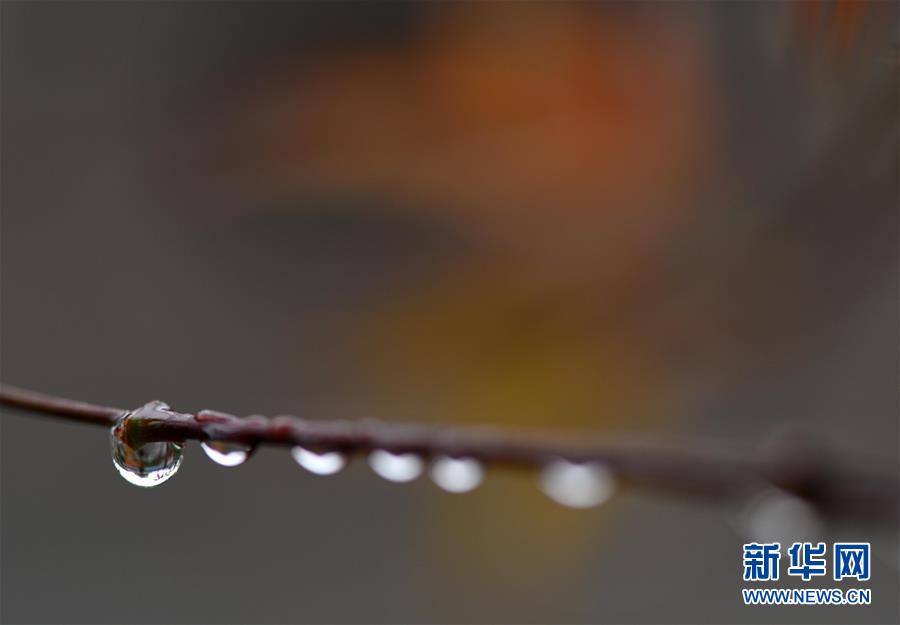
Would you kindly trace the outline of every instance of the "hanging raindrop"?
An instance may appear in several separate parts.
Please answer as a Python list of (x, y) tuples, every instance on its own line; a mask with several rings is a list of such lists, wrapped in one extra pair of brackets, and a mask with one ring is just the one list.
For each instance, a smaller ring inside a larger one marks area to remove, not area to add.
[(368, 463), (375, 473), (387, 480), (395, 482), (407, 482), (416, 479), (423, 471), (424, 463), (421, 457), (412, 453), (395, 454), (381, 449), (372, 451), (368, 458)]
[(291, 454), (293, 458), (300, 466), (313, 473), (319, 475), (331, 475), (337, 473), (346, 465), (347, 459), (345, 455), (339, 452), (332, 452), (316, 453), (299, 446), (296, 446), (291, 449)]
[(809, 541), (821, 538), (824, 531), (823, 524), (815, 508), (803, 499), (778, 489), (771, 488), (761, 491), (747, 501), (740, 512), (737, 521), (738, 527), (746, 538), (759, 542), (783, 542), (788, 543), (799, 540)]
[(209, 458), (219, 465), (227, 467), (234, 467), (243, 464), (249, 457), (253, 450), (252, 446), (240, 443), (221, 441), (202, 441), (201, 447)]
[(121, 421), (111, 429), (110, 436), (113, 464), (124, 479), (132, 484), (143, 487), (152, 487), (164, 482), (173, 476), (181, 465), (183, 454), (183, 445), (171, 442), (150, 442), (135, 448), (125, 442), (123, 434), (123, 422)]
[(484, 469), (481, 463), (471, 458), (455, 458), (443, 456), (436, 459), (431, 468), (431, 478), (440, 488), (453, 493), (462, 493), (470, 491), (478, 487), (484, 479)]
[(585, 508), (598, 505), (609, 499), (615, 488), (615, 476), (608, 468), (599, 463), (574, 463), (561, 459), (552, 461), (543, 468), (539, 480), (540, 489), (552, 499), (563, 505), (576, 508)]

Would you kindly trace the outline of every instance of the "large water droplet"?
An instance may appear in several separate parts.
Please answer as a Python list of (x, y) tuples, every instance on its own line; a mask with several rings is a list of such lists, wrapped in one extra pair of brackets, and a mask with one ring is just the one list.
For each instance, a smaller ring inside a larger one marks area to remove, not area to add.
[(222, 441), (202, 441), (201, 447), (209, 458), (221, 466), (230, 467), (238, 466), (244, 463), (249, 457), (253, 449), (251, 446), (239, 443)]
[(302, 467), (309, 471), (318, 475), (331, 475), (336, 473), (342, 469), (346, 464), (347, 460), (345, 455), (339, 452), (332, 452), (316, 453), (299, 446), (296, 446), (291, 449), (291, 454), (294, 460)]
[(615, 476), (608, 468), (599, 463), (574, 463), (564, 460), (555, 460), (546, 465), (540, 474), (539, 483), (544, 493), (559, 503), (573, 508), (585, 508), (598, 505), (609, 499), (615, 488)]
[(440, 457), (436, 459), (431, 468), (431, 476), (433, 481), (444, 490), (454, 493), (462, 493), (470, 491), (478, 487), (483, 480), (484, 472), (482, 464), (475, 459), (469, 458)]
[(143, 487), (151, 487), (163, 483), (174, 475), (181, 465), (183, 454), (183, 446), (172, 442), (151, 442), (135, 448), (125, 443), (121, 434), (121, 426), (117, 425), (111, 431), (112, 460), (120, 475), (127, 481), (135, 485)]
[(387, 480), (397, 482), (407, 482), (416, 479), (423, 471), (424, 463), (421, 457), (412, 453), (395, 454), (384, 450), (373, 450), (368, 457), (368, 463), (375, 473)]

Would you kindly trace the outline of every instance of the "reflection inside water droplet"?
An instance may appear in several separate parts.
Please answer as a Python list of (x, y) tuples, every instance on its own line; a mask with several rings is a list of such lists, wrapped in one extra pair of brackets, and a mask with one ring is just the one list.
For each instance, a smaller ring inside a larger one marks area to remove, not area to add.
[(209, 458), (221, 466), (230, 467), (234, 467), (243, 464), (249, 457), (252, 450), (251, 446), (239, 443), (220, 441), (202, 441), (201, 447)]
[(315, 453), (299, 446), (296, 446), (291, 449), (291, 454), (294, 460), (302, 467), (309, 471), (318, 475), (329, 475), (334, 474), (341, 470), (346, 464), (347, 460), (345, 455), (339, 452), (335, 452)]
[(539, 483), (544, 493), (562, 505), (577, 508), (585, 508), (598, 505), (609, 499), (615, 488), (615, 476), (608, 468), (599, 463), (574, 463), (564, 460), (555, 460), (546, 465), (540, 474)]
[(412, 453), (395, 454), (382, 450), (373, 450), (368, 457), (368, 463), (375, 473), (387, 480), (397, 482), (406, 482), (414, 480), (422, 473), (424, 466), (422, 458)]
[(132, 484), (143, 487), (151, 487), (163, 483), (174, 475), (181, 465), (183, 454), (183, 446), (172, 442), (156, 442), (148, 443), (136, 448), (130, 446), (124, 442), (122, 435), (122, 425), (120, 424), (112, 428), (110, 435), (113, 464), (124, 479)]
[(431, 478), (437, 485), (448, 492), (461, 493), (471, 491), (480, 485), (484, 476), (484, 469), (480, 462), (471, 458), (440, 457), (436, 459), (431, 468)]

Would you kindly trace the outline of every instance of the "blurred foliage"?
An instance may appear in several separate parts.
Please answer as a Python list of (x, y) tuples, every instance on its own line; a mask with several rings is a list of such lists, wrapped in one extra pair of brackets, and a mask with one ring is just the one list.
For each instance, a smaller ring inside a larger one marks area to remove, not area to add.
[[(354, 212), (430, 224), (462, 242), (416, 278), (384, 290), (339, 284), (365, 293), (351, 309), (328, 309), (319, 335), (302, 346), (322, 354), (322, 381), (340, 379), (377, 409), (409, 418), (523, 424), (667, 430), (682, 411), (736, 379), (778, 374), (796, 360), (816, 358), (811, 346), (839, 325), (878, 277), (871, 274), (892, 213), (892, 156), (884, 138), (897, 130), (891, 90), (896, 74), (896, 49), (890, 44), (896, 4), (840, 1), (772, 4), (729, 31), (718, 7), (705, 4), (531, 3), (421, 4), (403, 37), (342, 39), (279, 53), (227, 75), (206, 102), (211, 123), (188, 132), (197, 186), (213, 197), (238, 197), (208, 219), (257, 220), (268, 211), (315, 210), (325, 198), (354, 198), (347, 222)], [(586, 532), (597, 532), (596, 519), (543, 505), (522, 478), (474, 494), (471, 508), (434, 503), (432, 546), (451, 568), (461, 551), (484, 562), (482, 571), (455, 570), (456, 583), (469, 578), (475, 591), (490, 577), (492, 593), (523, 586), (516, 553), (539, 548), (530, 538), (538, 531), (557, 538), (543, 544), (540, 584), (551, 584), (585, 552)], [(523, 512), (513, 524), (502, 513), (512, 502)]]

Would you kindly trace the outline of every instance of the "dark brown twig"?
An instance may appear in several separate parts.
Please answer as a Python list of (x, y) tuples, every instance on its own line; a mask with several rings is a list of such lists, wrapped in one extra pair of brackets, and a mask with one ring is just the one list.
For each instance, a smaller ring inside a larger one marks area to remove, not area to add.
[(603, 441), (594, 436), (567, 437), (558, 432), (501, 430), (497, 428), (388, 423), (372, 419), (353, 421), (313, 421), (290, 416), (242, 418), (206, 409), (194, 414), (175, 413), (160, 401), (129, 411), (59, 398), (0, 384), (0, 403), (54, 416), (110, 427), (125, 417), (127, 440), (134, 446), (153, 441), (214, 440), (241, 443), (254, 447), (267, 444), (349, 452), (383, 449), (394, 453), (411, 452), (427, 457), (446, 456), (475, 458), (485, 463), (537, 467), (560, 457), (573, 462), (602, 462), (626, 482), (721, 500), (740, 498), (773, 486), (804, 498), (825, 514), (895, 522), (898, 516), (898, 481), (896, 477), (841, 469), (805, 444), (779, 445), (771, 453), (745, 456), (724, 450), (722, 444), (667, 447), (636, 440)]
[(93, 424), (111, 426), (127, 411), (117, 408), (96, 405), (79, 401), (56, 397), (33, 391), (12, 386), (0, 384), (0, 403), (7, 405), (66, 419), (81, 421)]

